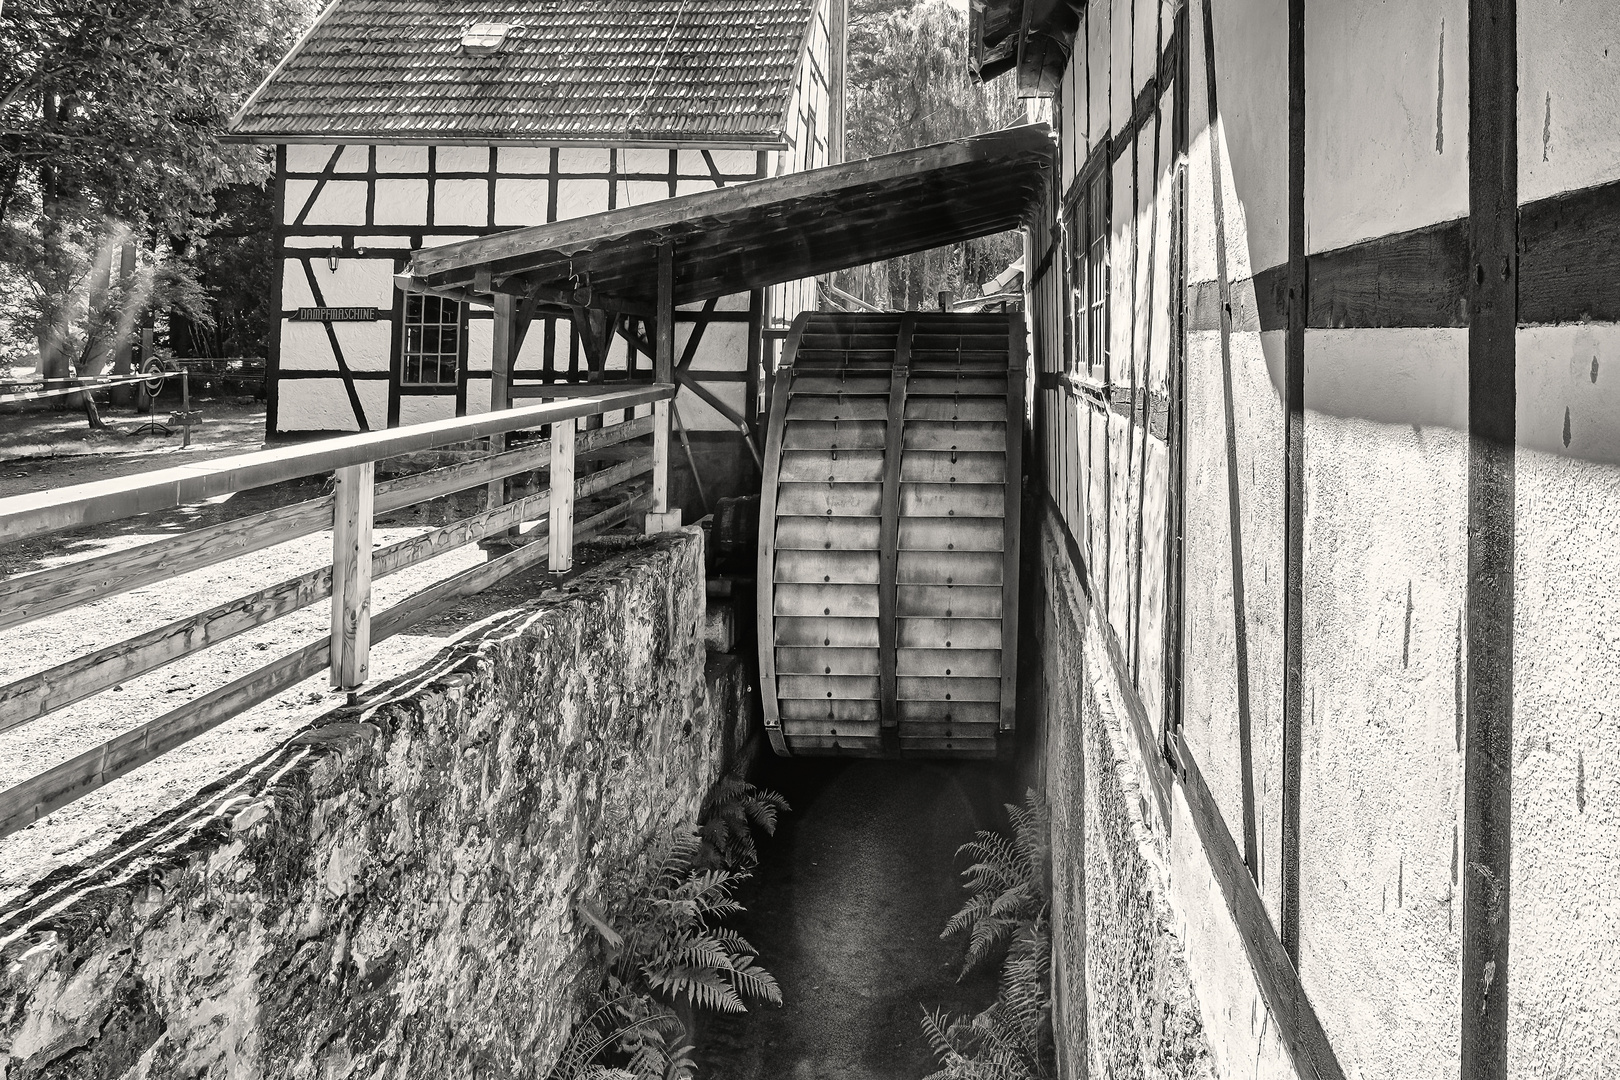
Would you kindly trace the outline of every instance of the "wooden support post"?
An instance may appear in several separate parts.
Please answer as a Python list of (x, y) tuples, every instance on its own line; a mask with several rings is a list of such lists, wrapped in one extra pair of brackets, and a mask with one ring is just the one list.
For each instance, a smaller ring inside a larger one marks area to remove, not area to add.
[[(512, 367), (518, 342), (516, 313), (517, 297), (506, 293), (498, 293), (493, 296), (494, 318), (491, 363), (489, 411), (501, 411), (511, 408), (510, 384)], [(506, 502), (506, 479), (499, 479), (488, 482), (486, 508), (493, 509)], [(495, 455), (505, 449), (505, 435), (491, 435), (490, 453)]]
[(571, 419), (552, 424), (551, 439), (549, 549), (548, 569), (554, 574), (571, 571), (574, 523), (575, 483), (575, 435), (577, 422)]
[(373, 461), (338, 469), (333, 516), (333, 582), (331, 628), (331, 686), (340, 689), (355, 689), (368, 678), (372, 560), (372, 531), (375, 465)]
[[(652, 492), (653, 507), (646, 517), (645, 530), (648, 535), (679, 528), (682, 522), (679, 508), (672, 511), (669, 506), (669, 484), (671, 401), (663, 400), (654, 403), (654, 434)], [(673, 247), (667, 243), (658, 248), (658, 283), (656, 336), (654, 362), (655, 382), (672, 383), (675, 375), (674, 350), (674, 288)]]

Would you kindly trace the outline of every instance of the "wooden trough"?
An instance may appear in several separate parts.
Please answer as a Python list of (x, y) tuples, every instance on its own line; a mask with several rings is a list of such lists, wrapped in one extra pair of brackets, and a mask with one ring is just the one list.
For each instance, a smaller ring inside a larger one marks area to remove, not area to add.
[(778, 755), (991, 757), (1014, 720), (1020, 454), (1025, 332), (1022, 314), (914, 314), (804, 313), (796, 319), (774, 382), (765, 454), (758, 569), (761, 684), (767, 732)]

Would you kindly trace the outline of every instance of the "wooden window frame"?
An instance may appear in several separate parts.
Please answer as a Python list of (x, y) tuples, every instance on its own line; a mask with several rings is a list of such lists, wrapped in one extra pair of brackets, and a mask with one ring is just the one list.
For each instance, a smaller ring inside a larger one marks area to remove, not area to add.
[[(1065, 206), (1067, 291), (1064, 317), (1070, 328), (1070, 346), (1061, 368), (1066, 382), (1079, 388), (1103, 389), (1108, 385), (1110, 372), (1108, 291), (1111, 269), (1109, 258), (1111, 179), (1106, 153), (1093, 153), (1072, 184)], [(1104, 150), (1109, 144), (1105, 139), (1098, 147)]]
[[(459, 301), (420, 293), (405, 294), (401, 312), (399, 376), (401, 389), (456, 392), (461, 376), (463, 347), (467, 336), (467, 305)], [(431, 327), (440, 331), (439, 347), (430, 352), (419, 347), (412, 349), (411, 330), (418, 329), (424, 332)], [(425, 318), (429, 302), (439, 306), (440, 318), (430, 322)], [(450, 349), (445, 349), (442, 336), (445, 329), (454, 327), (455, 338)], [(436, 378), (429, 380), (422, 377), (426, 362), (431, 357)], [(444, 305), (455, 305), (455, 321), (443, 319)], [(414, 359), (417, 365), (417, 378), (411, 379), (411, 366)], [(412, 306), (418, 306), (422, 314), (413, 321)]]

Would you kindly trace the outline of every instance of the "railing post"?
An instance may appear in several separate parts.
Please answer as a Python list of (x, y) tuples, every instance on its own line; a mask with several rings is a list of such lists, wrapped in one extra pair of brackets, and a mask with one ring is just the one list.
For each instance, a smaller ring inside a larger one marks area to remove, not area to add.
[[(669, 510), (669, 485), (671, 400), (662, 400), (654, 403), (654, 432), (652, 484), (652, 507), (646, 517), (645, 532), (651, 534), (679, 528), (681, 523), (681, 509)], [(670, 242), (658, 247), (658, 285), (654, 366), (655, 382), (672, 383), (674, 379), (674, 291), (673, 248)]]
[[(510, 375), (516, 349), (517, 325), (516, 313), (517, 298), (509, 293), (497, 293), (492, 297), (493, 317), (489, 411), (501, 411), (511, 408)], [(486, 508), (492, 510), (506, 503), (507, 481), (503, 478), (488, 482)], [(505, 449), (506, 437), (498, 434), (490, 437), (490, 453), (496, 455)]]
[(577, 420), (571, 419), (551, 425), (551, 450), (548, 553), (548, 568), (551, 573), (564, 573), (572, 569), (575, 487), (575, 436)]
[(368, 677), (372, 562), (372, 532), (375, 465), (374, 461), (338, 469), (334, 506), (332, 611), (331, 618), (331, 686), (350, 691), (365, 682)]

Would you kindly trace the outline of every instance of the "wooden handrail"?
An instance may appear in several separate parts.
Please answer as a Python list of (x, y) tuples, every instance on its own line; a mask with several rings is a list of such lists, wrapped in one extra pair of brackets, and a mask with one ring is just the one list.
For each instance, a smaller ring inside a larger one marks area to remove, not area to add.
[(668, 401), (675, 393), (673, 382), (655, 384), (580, 398), (329, 439), (310, 444), (270, 449), (115, 479), (0, 499), (0, 544), (20, 541), (71, 528), (100, 524), (138, 514), (169, 509), (220, 495), (327, 472), (457, 442), (463, 442), (650, 403)]

